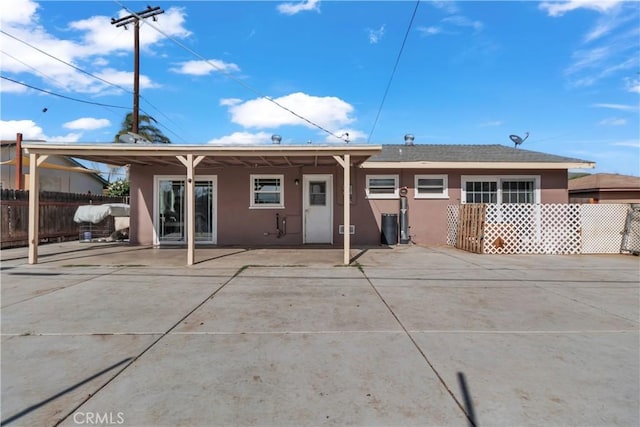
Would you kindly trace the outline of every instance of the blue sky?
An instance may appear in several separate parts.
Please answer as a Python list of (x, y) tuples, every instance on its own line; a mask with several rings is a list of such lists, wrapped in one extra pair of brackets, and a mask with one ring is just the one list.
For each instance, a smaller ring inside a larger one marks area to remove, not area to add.
[[(161, 130), (176, 144), (268, 144), (273, 133), (282, 135), (283, 143), (339, 143), (347, 132), (351, 143), (402, 143), (404, 134), (413, 133), (417, 144), (512, 144), (508, 135), (531, 133), (522, 148), (595, 161), (599, 172), (640, 175), (640, 3), (633, 1), (445, 1), (400, 1), (308, 1), (297, 2), (251, 1), (164, 1), (149, 3), (164, 10), (156, 22), (147, 19), (141, 27), (141, 109), (158, 120)], [(145, 10), (148, 3), (124, 1), (51, 1), (13, 0), (0, 16), (1, 98), (1, 139), (13, 139), (18, 131), (27, 139), (43, 139), (53, 142), (111, 142), (132, 102), (133, 68), (133, 31), (111, 26), (110, 19)], [(34, 87), (86, 102), (106, 104), (110, 107), (83, 103), (43, 93)], [(314, 123), (317, 127), (276, 106), (270, 99)], [(32, 86), (16, 84), (6, 78)]]

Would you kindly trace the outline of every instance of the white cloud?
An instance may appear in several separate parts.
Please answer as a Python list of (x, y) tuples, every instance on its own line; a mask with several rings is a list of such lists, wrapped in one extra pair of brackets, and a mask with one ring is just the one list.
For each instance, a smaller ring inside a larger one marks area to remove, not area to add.
[(4, 140), (6, 139), (11, 140), (15, 139), (17, 133), (23, 133), (23, 139), (46, 139), (46, 138), (41, 127), (37, 126), (35, 122), (31, 120), (0, 120), (0, 138)]
[(443, 31), (441, 27), (432, 26), (426, 27), (421, 26), (417, 28), (417, 31), (426, 36), (434, 35), (442, 33)]
[(277, 6), (277, 10), (281, 13), (287, 15), (294, 15), (301, 12), (306, 11), (319, 11), (319, 6), (320, 0), (308, 0), (295, 3), (282, 3)]
[(603, 13), (609, 11), (624, 0), (570, 0), (568, 1), (545, 1), (540, 4), (539, 8), (547, 12), (549, 16), (556, 17), (561, 16), (570, 11), (582, 8), (594, 10)]
[[(274, 101), (303, 117), (329, 130), (343, 127), (355, 120), (351, 116), (354, 109), (351, 105), (336, 97), (318, 97), (299, 92), (273, 99)], [(231, 121), (248, 128), (272, 128), (285, 125), (300, 125), (311, 128), (315, 127), (288, 111), (284, 110), (265, 98), (258, 98), (243, 103), (230, 106)]]
[[(47, 76), (47, 84), (69, 91), (88, 93), (95, 93), (104, 89), (104, 84), (54, 58), (76, 66), (97, 75), (103, 75), (106, 80), (119, 84), (122, 82), (110, 80), (107, 75), (118, 77), (132, 76), (131, 74), (107, 69), (109, 56), (120, 53), (132, 52), (133, 48), (132, 32), (111, 25), (111, 16), (96, 16), (69, 23), (65, 39), (61, 39), (51, 34), (40, 23), (37, 4), (27, 0), (14, 0), (8, 14), (4, 9), (1, 17), (3, 30), (14, 37), (3, 35), (3, 51), (20, 59), (24, 64), (13, 60), (4, 54), (0, 54), (3, 72), (13, 74), (22, 73), (35, 75), (39, 80), (42, 76), (35, 73), (34, 68)], [(162, 30), (167, 35), (178, 38), (188, 37), (191, 33), (183, 27), (185, 15), (181, 8), (171, 8), (159, 17)], [(165, 40), (164, 36), (146, 24), (141, 27), (141, 46), (146, 49)], [(147, 77), (141, 77), (141, 87), (158, 87)], [(129, 87), (133, 78), (127, 77), (128, 82), (121, 84)], [(24, 41), (41, 51), (34, 49), (19, 41)]]
[(372, 44), (377, 44), (381, 39), (384, 35), (385, 31), (385, 25), (382, 25), (379, 29), (375, 30), (371, 29), (368, 29), (368, 35), (369, 43)]
[(596, 103), (598, 104), (593, 104), (592, 107), (595, 107), (611, 109), (622, 111), (634, 112), (638, 111), (638, 106), (634, 105), (615, 104), (607, 103)]
[(213, 139), (207, 142), (207, 144), (218, 145), (250, 145), (271, 144), (271, 134), (264, 132), (252, 133), (242, 131), (244, 132), (234, 132), (233, 134)]
[(636, 93), (640, 94), (640, 79), (638, 78), (633, 79), (629, 78), (625, 78), (625, 87), (628, 92)]
[(503, 123), (503, 121), (497, 120), (496, 121), (492, 121), (486, 122), (480, 124), (480, 127), (492, 127), (501, 126)]
[(12, 0), (11, 7), (3, 7), (2, 13), (0, 15), (0, 27), (5, 28), (12, 25), (26, 22), (34, 16), (39, 5), (35, 2), (31, 0)]
[(610, 145), (616, 146), (620, 146), (636, 148), (640, 148), (640, 140), (628, 140), (626, 141), (622, 141), (613, 143)]
[(455, 1), (451, 0), (445, 0), (441, 1), (432, 1), (428, 2), (430, 5), (438, 9), (444, 10), (447, 13), (452, 14), (456, 13), (460, 10), (459, 9)]
[(1, 81), (0, 79), (0, 93), (23, 93), (27, 91), (27, 87), (7, 80), (2, 79)]
[[(87, 19), (71, 22), (69, 28), (82, 32), (82, 46), (93, 51), (84, 54), (94, 54), (98, 52), (102, 55), (121, 50), (128, 51), (133, 51), (133, 32), (111, 24), (111, 17), (103, 16), (94, 16)], [(171, 7), (162, 14), (157, 16), (158, 22), (143, 20), (140, 26), (140, 48), (144, 49), (164, 40), (165, 36), (153, 27), (158, 28), (169, 37), (184, 38), (188, 37), (192, 34), (184, 26), (186, 14), (182, 8)], [(121, 10), (118, 17), (129, 15), (127, 11)]]
[(221, 106), (231, 106), (236, 105), (242, 103), (242, 100), (237, 98), (227, 98), (219, 100), (219, 104)]
[(82, 133), (71, 133), (62, 136), (58, 136), (48, 137), (47, 142), (65, 143), (69, 143), (78, 142), (79, 141), (81, 136), (82, 136)]
[(458, 15), (453, 15), (455, 16), (450, 16), (442, 19), (442, 23), (443, 22), (451, 24), (462, 27), (468, 27), (472, 28), (476, 31), (480, 31), (484, 28), (484, 24), (480, 21), (470, 19), (464, 16)]
[(622, 126), (626, 124), (627, 124), (627, 120), (623, 118), (607, 118), (600, 121), (599, 124), (605, 126)]
[[(94, 74), (97, 76), (116, 85), (126, 88), (132, 88), (133, 84), (133, 73), (131, 72), (119, 71), (111, 68), (107, 68), (100, 72)], [(139, 84), (141, 89), (154, 88), (160, 87), (160, 85), (154, 82), (146, 75), (140, 74), (139, 77)], [(100, 89), (104, 90), (104, 86)], [(94, 91), (98, 91), (96, 88)]]
[(179, 63), (179, 66), (171, 68), (170, 70), (181, 74), (194, 75), (198, 76), (207, 75), (216, 72), (230, 73), (240, 71), (240, 69), (235, 63), (227, 63), (221, 60), (213, 59), (207, 60), (195, 60)]
[(111, 122), (107, 119), (101, 119), (91, 118), (87, 117), (74, 120), (63, 124), (64, 128), (75, 130), (93, 130), (102, 128), (110, 126)]

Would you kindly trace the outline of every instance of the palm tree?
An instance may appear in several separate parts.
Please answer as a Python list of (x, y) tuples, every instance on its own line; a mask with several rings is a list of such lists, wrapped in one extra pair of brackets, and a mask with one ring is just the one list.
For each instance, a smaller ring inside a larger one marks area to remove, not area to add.
[[(162, 131), (155, 126), (156, 121), (153, 117), (146, 115), (139, 115), (139, 119), (138, 134), (142, 136), (149, 141), (153, 143), (171, 143), (170, 139), (162, 133)], [(114, 140), (115, 144), (120, 142), (119, 137), (122, 135), (132, 131), (133, 125), (133, 113), (129, 111), (126, 115), (122, 123), (120, 131), (115, 135)]]

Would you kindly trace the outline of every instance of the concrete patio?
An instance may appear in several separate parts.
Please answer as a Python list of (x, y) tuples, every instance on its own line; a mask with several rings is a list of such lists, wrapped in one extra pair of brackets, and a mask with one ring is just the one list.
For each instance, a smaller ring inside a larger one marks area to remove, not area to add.
[(27, 265), (26, 249), (2, 250), (2, 425), (237, 426), (360, 425), (364, 426), (449, 425), (538, 425), (637, 426), (640, 422), (640, 258), (624, 255), (588, 256), (493, 256), (472, 254), (445, 247), (402, 246), (352, 249), (353, 267), (341, 267), (342, 248), (197, 248), (195, 266), (185, 267), (185, 249), (158, 249), (117, 244), (72, 243), (41, 245), (39, 265)]

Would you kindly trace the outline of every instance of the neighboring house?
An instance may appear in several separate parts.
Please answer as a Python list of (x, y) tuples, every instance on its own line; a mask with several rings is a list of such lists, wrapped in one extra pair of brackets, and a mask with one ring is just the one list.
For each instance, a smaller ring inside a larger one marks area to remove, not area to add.
[[(48, 157), (40, 167), (40, 190), (57, 192), (102, 194), (103, 190), (109, 183), (95, 171), (88, 169), (72, 158), (60, 155)], [(16, 142), (5, 143), (0, 145), (0, 184), (2, 189), (17, 189), (16, 176)], [(23, 156), (23, 189), (28, 189), (29, 161), (28, 156)]]
[(640, 177), (605, 173), (599, 173), (569, 180), (568, 184), (569, 192), (569, 199), (570, 203), (640, 203)]
[[(382, 214), (399, 214), (401, 194), (406, 194), (410, 240), (419, 244), (438, 245), (447, 243), (447, 206), (463, 203), (568, 203), (568, 168), (593, 168), (592, 162), (498, 145), (367, 145), (345, 144), (327, 146), (301, 145), (222, 146), (114, 144), (101, 146), (25, 144), (30, 152), (44, 154), (64, 154), (83, 159), (118, 165), (130, 164), (131, 206), (130, 242), (137, 244), (204, 244), (256, 246), (313, 244), (380, 245)], [(345, 217), (353, 229), (349, 241), (343, 238)], [(344, 191), (349, 188), (349, 209), (344, 209)], [(190, 205), (194, 211), (193, 231), (189, 230)], [(194, 206), (187, 202), (190, 187), (194, 190)]]

